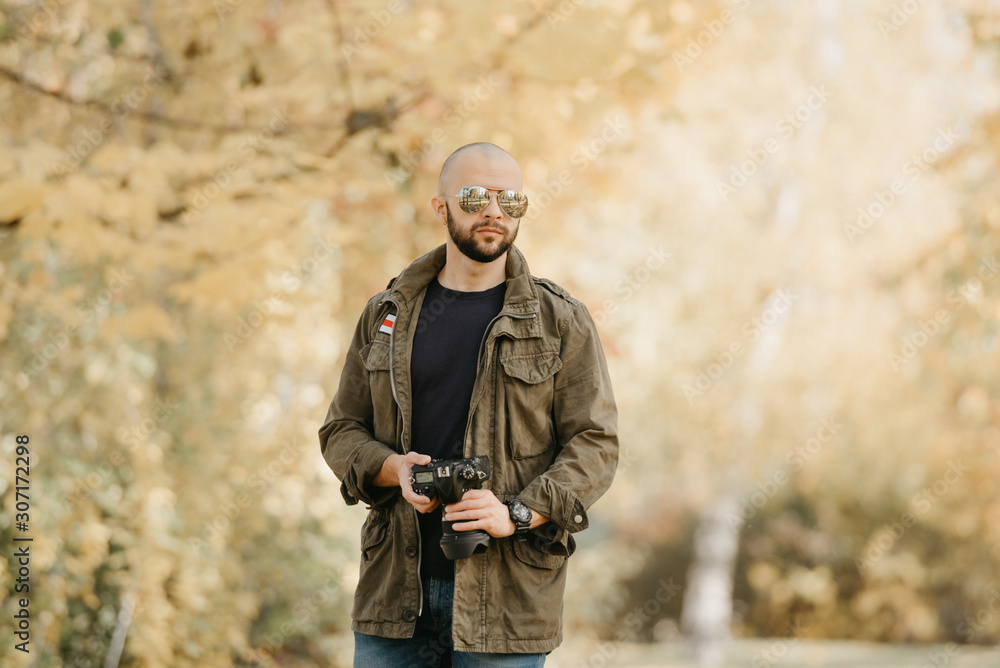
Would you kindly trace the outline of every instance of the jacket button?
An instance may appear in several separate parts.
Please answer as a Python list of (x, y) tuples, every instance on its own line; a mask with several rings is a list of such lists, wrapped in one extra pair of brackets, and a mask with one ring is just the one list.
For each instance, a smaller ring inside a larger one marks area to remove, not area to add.
[(577, 514), (579, 515), (575, 515), (573, 519), (575, 523), (582, 523), (583, 519), (582, 515)]
[(416, 618), (416, 614), (412, 610), (408, 610), (404, 612), (403, 618), (405, 622), (413, 622)]
[(416, 556), (417, 552), (417, 550), (415, 546), (410, 546), (406, 547), (405, 552), (406, 556), (412, 558)]

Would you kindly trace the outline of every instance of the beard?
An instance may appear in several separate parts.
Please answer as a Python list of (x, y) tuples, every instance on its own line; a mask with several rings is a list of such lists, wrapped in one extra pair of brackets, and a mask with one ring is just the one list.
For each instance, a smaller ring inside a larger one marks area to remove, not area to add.
[[(511, 233), (507, 226), (485, 222), (478, 224), (467, 232), (459, 228), (453, 219), (450, 209), (446, 201), (447, 221), (447, 227), (450, 237), (462, 254), (477, 262), (484, 263), (492, 262), (508, 251), (515, 241), (519, 227)], [(495, 241), (490, 240), (486, 242), (477, 240), (475, 236), (477, 230), (486, 227), (496, 229), (502, 232), (502, 237)]]

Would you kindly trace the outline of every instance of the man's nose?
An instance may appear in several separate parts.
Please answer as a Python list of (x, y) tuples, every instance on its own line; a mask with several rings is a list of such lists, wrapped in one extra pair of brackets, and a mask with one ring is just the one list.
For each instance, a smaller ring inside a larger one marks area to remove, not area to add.
[(499, 205), (498, 196), (496, 193), (491, 193), (490, 201), (486, 208), (482, 212), (484, 216), (494, 219), (499, 219), (504, 216), (504, 212)]

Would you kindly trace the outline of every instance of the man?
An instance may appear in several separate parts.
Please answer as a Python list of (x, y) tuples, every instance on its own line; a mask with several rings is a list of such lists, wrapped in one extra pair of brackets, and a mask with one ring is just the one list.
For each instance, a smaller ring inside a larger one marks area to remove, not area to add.
[[(444, 245), (416, 260), (368, 303), (356, 329), (336, 393), (319, 436), (324, 457), (342, 483), (341, 492), (348, 505), (364, 500), (370, 511), (362, 529), (360, 574), (352, 613), (357, 667), (454, 666), (539, 666), (562, 639), (562, 606), (567, 558), (576, 549), (572, 533), (587, 528), (587, 510), (611, 485), (618, 460), (617, 413), (607, 367), (595, 326), (584, 305), (554, 283), (531, 276), (523, 255), (513, 246), (526, 205), (519, 166), (507, 152), (493, 144), (479, 143), (460, 147), (444, 162), (432, 211), (448, 232)], [(492, 472), (481, 488), (467, 491), (459, 502), (441, 508), (438, 500), (413, 493), (409, 468), (436, 460), (488, 455)], [(491, 537), (485, 552), (451, 561), (440, 550), (442, 512), (456, 531), (483, 530)]]

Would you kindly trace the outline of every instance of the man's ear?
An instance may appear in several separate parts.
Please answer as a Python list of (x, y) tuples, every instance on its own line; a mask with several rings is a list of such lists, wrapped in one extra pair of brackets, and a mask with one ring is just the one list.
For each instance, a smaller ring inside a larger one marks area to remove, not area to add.
[(430, 205), (435, 216), (442, 224), (447, 223), (447, 217), (446, 200), (442, 197), (436, 196), (431, 199)]

